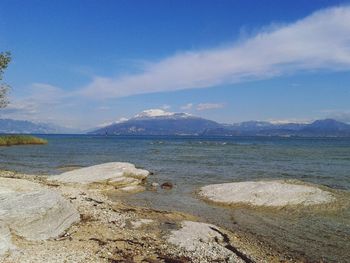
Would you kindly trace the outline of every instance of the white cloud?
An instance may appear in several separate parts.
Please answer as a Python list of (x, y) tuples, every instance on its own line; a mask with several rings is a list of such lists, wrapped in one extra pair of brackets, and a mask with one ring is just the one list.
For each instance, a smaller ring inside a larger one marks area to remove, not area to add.
[(262, 79), (303, 70), (350, 70), (350, 6), (343, 6), (322, 10), (294, 23), (278, 27), (269, 27), (256, 35), (244, 41), (221, 48), (205, 50), (194, 52), (184, 52), (147, 65), (143, 73), (126, 75), (116, 78), (96, 76), (90, 84), (79, 91), (79, 94), (94, 98), (114, 98), (146, 93), (172, 91), (186, 89), (210, 87), (225, 84), (235, 83), (251, 79)]
[(197, 105), (196, 108), (198, 111), (209, 110), (215, 109), (219, 109), (224, 107), (224, 104), (222, 103), (201, 103)]
[(172, 107), (169, 105), (165, 104), (161, 106), (161, 109), (166, 110), (168, 110)]
[(37, 112), (38, 105), (36, 103), (24, 100), (22, 101), (18, 101), (12, 102), (4, 109), (2, 109), (2, 112), (6, 114), (10, 114), (20, 112), (24, 112), (28, 114), (36, 114)]
[(51, 104), (55, 104), (60, 103), (61, 99), (62, 99), (68, 96), (68, 94), (63, 90), (62, 89), (55, 86), (43, 83), (33, 83), (31, 87), (31, 94), (30, 98), (33, 100)]
[(121, 123), (127, 121), (128, 121), (128, 119), (123, 117), (121, 118), (116, 121), (110, 121), (98, 124), (96, 127), (101, 128), (99, 127), (104, 127), (109, 126), (113, 124), (116, 124)]
[(192, 103), (188, 103), (180, 107), (180, 109), (186, 111), (194, 109), (198, 111), (208, 110), (215, 109), (223, 108), (224, 106), (224, 104), (222, 103), (202, 103), (196, 104)]
[(193, 103), (189, 103), (180, 107), (181, 110), (191, 110), (193, 106)]
[(97, 108), (98, 110), (103, 111), (109, 110), (111, 108), (108, 106), (101, 106)]
[(2, 109), (2, 117), (8, 117), (16, 119), (22, 119), (35, 120), (39, 117), (37, 115), (41, 112), (46, 113), (50, 112), (55, 106), (60, 104), (63, 98), (66, 96), (63, 90), (54, 86), (47, 84), (39, 83), (35, 83), (30, 86), (29, 91), (29, 95), (23, 98), (14, 98), (10, 99), (10, 104), (4, 109)]

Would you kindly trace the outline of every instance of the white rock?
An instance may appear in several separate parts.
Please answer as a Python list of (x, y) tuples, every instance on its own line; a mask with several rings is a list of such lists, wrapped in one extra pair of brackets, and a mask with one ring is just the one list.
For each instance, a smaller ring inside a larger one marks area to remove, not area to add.
[(128, 177), (124, 177), (125, 176), (121, 177), (115, 178), (108, 180), (108, 184), (112, 185), (118, 188), (123, 187), (131, 186), (135, 186), (139, 184), (140, 184), (140, 180), (135, 178)]
[(130, 184), (135, 185), (135, 180), (127, 179), (131, 177), (139, 180), (145, 179), (149, 175), (148, 171), (141, 169), (137, 169), (134, 165), (130, 163), (116, 162), (111, 163), (106, 163), (102, 164), (74, 170), (50, 177), (50, 180), (56, 180), (61, 182), (86, 184), (98, 182), (105, 182), (113, 184), (128, 184), (128, 180)]
[[(49, 190), (35, 183), (26, 180), (5, 178), (0, 178), (0, 221), (3, 225), (8, 227), (12, 232), (29, 240), (42, 240), (57, 237), (65, 231), (69, 227), (80, 218), (79, 214), (73, 206), (59, 194), (55, 191)], [(2, 227), (2, 233), (7, 229)]]
[(9, 229), (4, 223), (0, 222), (0, 256), (4, 254), (10, 249), (14, 248), (14, 246), (12, 243), (11, 238), (11, 234)]
[(57, 237), (61, 234), (73, 223), (79, 220), (79, 214), (68, 201), (64, 199), (61, 195), (54, 191), (49, 190), (35, 183), (25, 180), (20, 179), (0, 178), (0, 256), (4, 254), (10, 249), (14, 248), (11, 241), (11, 232), (27, 239), (32, 240), (42, 240)]
[(168, 242), (172, 244), (181, 248), (187, 252), (189, 256), (193, 256), (199, 259), (193, 262), (238, 262), (236, 263), (243, 262), (237, 255), (230, 250), (225, 247), (229, 244), (224, 239), (218, 227), (214, 225), (198, 222), (186, 221), (182, 221), (180, 230), (173, 230), (168, 238)]
[(262, 181), (252, 182), (254, 181), (231, 183), (217, 184), (205, 186), (200, 189), (199, 195), (211, 201), (228, 205), (240, 203), (258, 206), (269, 206), (273, 207), (293, 205), (313, 205), (332, 202), (336, 199), (328, 192), (320, 189), (314, 186), (290, 183), (280, 180), (275, 180), (271, 181)]
[(169, 235), (168, 241), (173, 244), (183, 248), (189, 251), (195, 251), (201, 247), (203, 243), (215, 242), (215, 238), (216, 239), (222, 240), (222, 236), (217, 232), (211, 229), (211, 227), (216, 228), (214, 225), (198, 222), (186, 221), (181, 222), (181, 229), (172, 231), (170, 237)]
[(145, 187), (138, 185), (129, 185), (131, 186), (127, 186), (117, 189), (123, 192), (131, 193), (135, 193), (144, 191), (145, 189)]

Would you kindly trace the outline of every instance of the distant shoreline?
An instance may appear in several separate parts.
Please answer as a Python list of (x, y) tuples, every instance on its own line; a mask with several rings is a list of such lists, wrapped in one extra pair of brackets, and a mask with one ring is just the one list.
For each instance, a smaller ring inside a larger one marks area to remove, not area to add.
[(0, 138), (4, 136), (64, 136), (73, 136), (92, 137), (90, 136), (97, 137), (108, 137), (131, 138), (175, 138), (183, 138), (194, 139), (198, 138), (213, 139), (238, 138), (245, 138), (249, 139), (253, 138), (270, 139), (268, 138), (275, 139), (321, 139), (319, 140), (326, 139), (350, 139), (350, 136), (295, 136), (267, 135), (201, 135), (203, 134), (195, 135), (183, 135), (179, 134), (161, 135), (136, 134), (129, 134), (131, 135), (123, 134), (109, 134), (105, 135), (101, 134), (77, 133), (30, 133), (26, 134), (20, 133), (6, 133), (1, 135), (0, 134)]

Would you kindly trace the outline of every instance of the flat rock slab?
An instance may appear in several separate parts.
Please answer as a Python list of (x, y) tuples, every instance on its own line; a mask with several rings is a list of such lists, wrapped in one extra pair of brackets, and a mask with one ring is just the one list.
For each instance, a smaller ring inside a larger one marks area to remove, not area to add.
[(107, 183), (113, 185), (117, 187), (123, 187), (138, 184), (149, 175), (149, 171), (141, 169), (137, 169), (134, 165), (130, 163), (120, 162), (112, 162), (110, 163), (106, 163), (83, 168), (63, 173), (59, 175), (52, 176), (48, 179), (68, 183), (78, 183), (82, 184), (101, 183)]
[(183, 249), (191, 254), (193, 253), (196, 258), (201, 258), (201, 262), (211, 262), (215, 261), (220, 262), (244, 262), (234, 253), (230, 250), (226, 248), (227, 244), (222, 232), (221, 232), (217, 226), (210, 224), (200, 222), (186, 221), (181, 222), (181, 228), (177, 230), (173, 230), (168, 238), (168, 242)]
[(11, 240), (8, 234), (8, 230), (17, 235), (25, 238), (29, 240), (42, 240), (57, 237), (63, 233), (73, 223), (79, 220), (80, 216), (74, 207), (57, 192), (45, 188), (36, 183), (20, 179), (0, 178), (0, 230), (1, 234), (0, 243), (0, 252), (4, 253), (10, 246), (9, 240)]
[(168, 241), (173, 244), (183, 248), (189, 251), (195, 251), (201, 248), (205, 243), (215, 242), (215, 239), (222, 239), (222, 236), (217, 232), (212, 229), (216, 227), (213, 225), (199, 222), (187, 221), (183, 221), (181, 224), (181, 229), (172, 231), (169, 237)]
[(274, 180), (272, 181), (259, 181), (255, 182), (251, 181), (245, 182), (229, 183), (209, 185), (201, 188), (199, 194), (202, 197), (206, 199), (217, 203), (230, 205), (237, 204), (246, 204), (256, 206), (278, 207), (296, 205), (314, 205), (328, 203), (334, 201), (335, 199), (332, 194), (315, 186), (306, 185), (291, 183), (280, 180)]
[(4, 223), (0, 222), (0, 256), (4, 254), (9, 250), (14, 247), (11, 240), (11, 234), (9, 229)]

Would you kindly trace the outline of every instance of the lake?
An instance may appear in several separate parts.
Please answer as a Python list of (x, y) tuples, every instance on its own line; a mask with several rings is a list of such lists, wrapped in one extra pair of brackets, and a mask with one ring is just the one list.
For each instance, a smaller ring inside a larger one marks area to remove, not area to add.
[[(146, 191), (123, 198), (125, 202), (135, 205), (141, 205), (160, 209), (184, 211), (198, 216), (209, 222), (252, 236), (288, 257), (315, 261), (344, 262), (350, 261), (350, 211), (349, 206), (350, 174), (350, 138), (296, 138), (230, 137), (129, 137), (78, 135), (41, 135), (49, 141), (48, 145), (5, 147), (0, 148), (0, 169), (12, 170), (32, 174), (57, 174), (71, 168), (87, 166), (108, 162), (119, 161), (130, 162), (153, 173), (146, 184), (171, 182), (176, 186), (171, 190)], [(277, 178), (282, 179), (297, 179), (331, 188), (341, 196), (342, 204), (328, 211), (317, 210), (287, 211), (272, 211), (261, 209), (256, 210), (247, 208), (227, 208), (211, 205), (198, 199), (195, 192), (201, 186), (216, 183)]]

